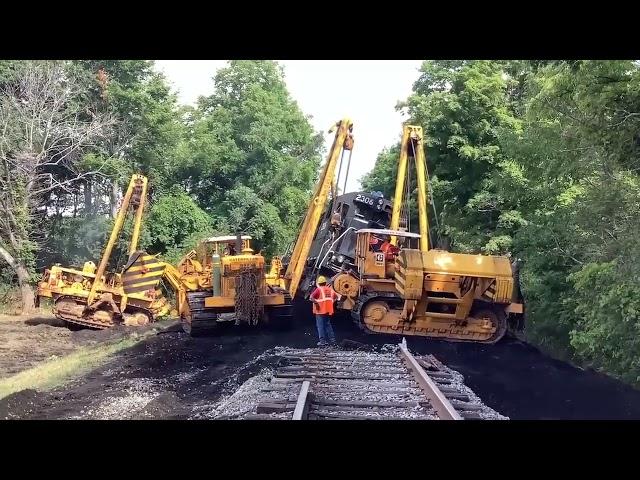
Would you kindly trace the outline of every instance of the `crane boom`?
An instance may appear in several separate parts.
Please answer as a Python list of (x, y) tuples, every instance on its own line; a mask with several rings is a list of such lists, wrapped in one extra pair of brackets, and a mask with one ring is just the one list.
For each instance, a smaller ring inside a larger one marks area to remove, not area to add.
[(142, 219), (142, 215), (146, 199), (148, 179), (143, 175), (133, 174), (124, 197), (108, 242), (102, 257), (86, 303), (90, 306), (96, 297), (96, 292), (104, 274), (113, 249), (115, 245), (123, 227), (127, 212), (130, 206), (136, 207), (136, 213), (134, 222), (133, 233), (128, 252), (130, 256), (136, 251), (140, 233)]
[(290, 295), (294, 297), (303, 274), (305, 265), (313, 239), (324, 211), (330, 190), (334, 190), (334, 176), (339, 157), (344, 150), (351, 150), (353, 146), (353, 139), (352, 132), (353, 124), (350, 119), (344, 118), (332, 127), (329, 132), (336, 132), (328, 157), (315, 190), (297, 239), (285, 274), (285, 283)]
[[(423, 145), (423, 132), (421, 126), (404, 125), (401, 143), (393, 206), (392, 217), (390, 227), (391, 230), (398, 230), (399, 226), (401, 208), (403, 204), (403, 199), (407, 166), (409, 155), (414, 157), (417, 176), (418, 198), (418, 204), (420, 243), (420, 250), (424, 252), (429, 250), (428, 235), (427, 180), (426, 162)], [(391, 236), (391, 243), (397, 246), (397, 236)]]

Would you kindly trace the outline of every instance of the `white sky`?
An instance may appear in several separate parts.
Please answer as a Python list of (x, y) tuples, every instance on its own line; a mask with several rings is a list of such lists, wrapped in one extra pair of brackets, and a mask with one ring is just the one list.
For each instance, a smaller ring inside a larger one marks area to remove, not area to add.
[[(331, 125), (345, 116), (353, 119), (355, 143), (347, 185), (347, 192), (360, 189), (359, 179), (373, 167), (377, 155), (385, 146), (389, 146), (399, 140), (403, 118), (395, 109), (396, 102), (408, 98), (422, 60), (378, 60), (368, 61), (288, 60), (278, 62), (284, 66), (286, 82), (290, 93), (305, 114), (313, 116), (311, 120), (314, 127), (325, 134), (325, 146), (330, 146), (333, 137), (326, 135)], [(180, 103), (194, 105), (199, 95), (210, 95), (213, 91), (213, 77), (218, 69), (226, 66), (226, 60), (156, 60), (156, 67), (164, 73), (179, 95)], [(344, 170), (339, 184), (342, 189), (345, 174)]]

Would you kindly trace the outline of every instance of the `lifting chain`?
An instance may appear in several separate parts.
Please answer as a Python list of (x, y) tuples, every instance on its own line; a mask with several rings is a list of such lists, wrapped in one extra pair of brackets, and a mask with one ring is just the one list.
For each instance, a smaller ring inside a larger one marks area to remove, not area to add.
[(136, 179), (130, 202), (130, 208), (133, 212), (137, 209), (140, 204), (142, 195), (142, 180)]
[(263, 308), (261, 290), (262, 271), (253, 267), (244, 267), (237, 275), (235, 279), (235, 298), (236, 324), (243, 322), (253, 325), (257, 324), (262, 316), (263, 312)]

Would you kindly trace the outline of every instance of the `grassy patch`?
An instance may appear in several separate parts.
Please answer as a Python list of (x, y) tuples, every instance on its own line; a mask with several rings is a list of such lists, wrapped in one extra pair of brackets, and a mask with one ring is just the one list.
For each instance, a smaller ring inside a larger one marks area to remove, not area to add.
[(32, 368), (18, 373), (0, 381), (0, 399), (24, 389), (47, 390), (63, 385), (106, 362), (110, 356), (122, 350), (130, 347), (150, 336), (157, 334), (153, 329), (142, 334), (134, 333), (129, 336), (110, 342), (106, 342), (96, 346), (83, 347), (69, 355), (48, 361)]

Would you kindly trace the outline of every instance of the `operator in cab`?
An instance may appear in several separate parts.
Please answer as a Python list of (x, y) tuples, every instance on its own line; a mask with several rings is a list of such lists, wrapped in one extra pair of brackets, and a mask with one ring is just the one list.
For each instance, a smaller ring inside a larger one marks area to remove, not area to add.
[(224, 256), (232, 256), (236, 255), (236, 252), (234, 244), (230, 243), (228, 243), (224, 250)]
[(369, 247), (371, 251), (375, 252), (379, 252), (380, 248), (382, 244), (382, 239), (373, 233), (370, 237), (369, 242)]
[(319, 340), (317, 344), (320, 347), (325, 347), (329, 345), (335, 345), (336, 341), (333, 329), (331, 323), (331, 317), (334, 313), (334, 302), (342, 297), (332, 289), (331, 285), (327, 285), (327, 279), (322, 275), (317, 278), (317, 288), (310, 294), (310, 299), (313, 303), (313, 312), (316, 317), (316, 323)]
[(382, 237), (372, 235), (370, 239), (370, 247), (373, 252), (380, 252), (385, 254), (385, 259), (389, 261), (393, 260), (399, 252), (399, 248), (392, 244), (391, 245), (390, 237), (386, 235)]
[(393, 261), (399, 252), (399, 248), (392, 244), (389, 239), (385, 239), (380, 247), (379, 251), (385, 254), (385, 260), (389, 261)]

